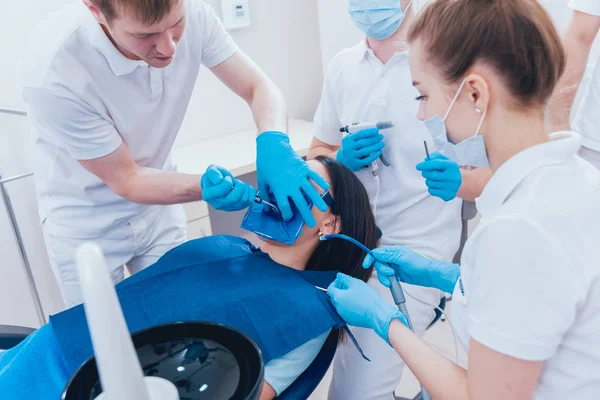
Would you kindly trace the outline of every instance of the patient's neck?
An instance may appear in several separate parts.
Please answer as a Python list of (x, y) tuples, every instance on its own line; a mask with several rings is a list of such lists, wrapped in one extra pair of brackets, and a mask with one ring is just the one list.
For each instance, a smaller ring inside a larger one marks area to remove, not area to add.
[(280, 246), (271, 244), (266, 242), (261, 245), (261, 250), (268, 255), (274, 261), (282, 265), (298, 270), (304, 270), (308, 261), (318, 245), (318, 241), (307, 241), (307, 242), (296, 244), (293, 246)]

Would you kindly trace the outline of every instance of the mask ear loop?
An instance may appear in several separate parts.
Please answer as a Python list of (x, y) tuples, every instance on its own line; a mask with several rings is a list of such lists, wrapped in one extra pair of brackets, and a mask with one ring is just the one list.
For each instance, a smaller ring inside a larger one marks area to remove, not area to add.
[(478, 125), (476, 129), (476, 133), (473, 135), (476, 136), (480, 134), (480, 130), (486, 116), (487, 110), (487, 108), (483, 113), (483, 114)]
[[(408, 11), (412, 4), (414, 0), (411, 0), (405, 9), (405, 10), (402, 11), (403, 14), (406, 14), (407, 10)], [(400, 1), (400, 3), (403, 1), (400, 0)], [(400, 8), (401, 8), (401, 4), (400, 4)]]
[(445, 121), (447, 118), (452, 108), (456, 102), (466, 82), (466, 78), (465, 78), (460, 85), (452, 101), (449, 106), (447, 111), (442, 120), (443, 121)]

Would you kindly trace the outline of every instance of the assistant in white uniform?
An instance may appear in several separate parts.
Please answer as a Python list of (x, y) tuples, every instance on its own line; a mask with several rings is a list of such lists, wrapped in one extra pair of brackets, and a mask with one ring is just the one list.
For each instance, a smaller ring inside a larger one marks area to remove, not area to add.
[(481, 222), (467, 243), (461, 262), (461, 282), (454, 290), (452, 308), (453, 326), (463, 347), (468, 350), (470, 338), (498, 352), (523, 360), (544, 360), (543, 378), (538, 381), (534, 399), (596, 398), (600, 392), (600, 345), (596, 335), (600, 330), (600, 249), (598, 242), (600, 233), (600, 173), (576, 155), (581, 143), (581, 136), (571, 132), (551, 134), (552, 141), (529, 149), (511, 158), (494, 174), (476, 204), (482, 216)]
[[(424, 140), (433, 153), (435, 146), (423, 123), (416, 118), (418, 92), (412, 85), (406, 45), (396, 45), (405, 41), (406, 27), (413, 13), (410, 7), (406, 12), (406, 20), (392, 36), (377, 43), (378, 49), (385, 49), (391, 57), (383, 62), (368, 45), (373, 39), (369, 38), (339, 53), (330, 63), (319, 106), (314, 119), (314, 138), (309, 157), (321, 154), (335, 157), (346, 135), (340, 132), (341, 127), (357, 122), (373, 122), (391, 120), (397, 122), (393, 128), (379, 131), (385, 144), (383, 154), (392, 166), (387, 167), (377, 160), (378, 175), (374, 176), (372, 167), (362, 168), (355, 172), (367, 190), (375, 213), (378, 226), (382, 231), (381, 246), (402, 245), (434, 259), (452, 259), (459, 246), (461, 223), (461, 198), (446, 202), (429, 194), (424, 180), (415, 166), (426, 158)], [(355, 398), (363, 400), (388, 399), (399, 385), (404, 364), (395, 351), (370, 330), (358, 328), (351, 329), (371, 362), (366, 362), (349, 342), (343, 342), (336, 354), (332, 383), (329, 394), (330, 400)], [(435, 315), (432, 305), (438, 305), (442, 294), (439, 290), (408, 285), (404, 285), (406, 292), (428, 304), (421, 303), (407, 296), (407, 306), (418, 334), (422, 336)], [(379, 283), (375, 272), (369, 282), (390, 304), (394, 304), (390, 291)], [(398, 10), (393, 15), (401, 11), (399, 1), (381, 1), (394, 4)], [(405, 0), (403, 10), (410, 2)]]
[(410, 64), (414, 83), (421, 96), (418, 116), (433, 134), (439, 131), (448, 139), (448, 148), (467, 153), (472, 159), (488, 159), (493, 175), (476, 203), (483, 218), (465, 246), (460, 265), (432, 259), (400, 246), (377, 249), (369, 254), (364, 265), (375, 265), (381, 275), (398, 276), (402, 281), (452, 292), (452, 324), (470, 357), (466, 369), (445, 358), (408, 329), (406, 317), (363, 282), (341, 274), (327, 290), (336, 309), (349, 324), (372, 329), (398, 352), (432, 398), (501, 400), (597, 398), (600, 391), (600, 248), (600, 172), (578, 155), (582, 136), (571, 131), (546, 134), (545, 113), (546, 105), (566, 65), (561, 42), (549, 16), (538, 2), (509, 1), (437, 0), (421, 13), (409, 32)]
[(582, 147), (579, 154), (585, 159), (600, 169), (600, 109), (600, 69), (597, 65), (600, 59), (590, 60), (590, 51), (600, 28), (600, 0), (570, 0), (569, 7), (574, 11), (563, 40), (567, 57), (568, 67), (559, 82), (550, 103), (550, 110), (549, 115), (551, 131), (567, 130), (571, 129), (571, 123), (572, 108), (582, 80), (590, 63), (595, 64), (593, 74), (580, 103), (575, 112), (572, 129), (583, 136)]
[[(47, 19), (33, 34), (29, 46), (21, 57), (20, 67), (24, 98), (27, 103), (35, 149), (35, 172), (40, 214), (51, 264), (57, 277), (67, 307), (82, 302), (73, 257), (76, 247), (84, 241), (93, 240), (101, 246), (108, 260), (114, 283), (123, 279), (123, 265), (127, 264), (132, 274), (150, 265), (166, 252), (186, 239), (186, 220), (180, 203), (203, 199), (199, 176), (177, 173), (171, 158), (171, 149), (183, 121), (200, 68), (203, 64), (241, 96), (260, 103), (253, 109), (260, 131), (285, 131), (286, 121), (285, 105), (277, 89), (238, 48), (210, 7), (200, 0), (173, 0), (170, 9), (164, 9), (164, 2), (138, 12), (120, 7), (117, 0), (106, 10), (97, 9), (94, 0), (83, 0), (68, 6)], [(238, 198), (218, 203), (241, 210), (253, 200), (252, 189), (237, 180), (227, 180), (230, 189)], [(221, 169), (215, 173), (222, 181)], [(231, 190), (234, 185), (240, 186), (240, 190)]]
[[(319, 141), (340, 147), (343, 134), (338, 130), (343, 126), (356, 122), (395, 120), (397, 126), (380, 132), (385, 136), (384, 155), (392, 166), (386, 167), (379, 162), (379, 175), (374, 177), (369, 167), (355, 173), (367, 190), (375, 211), (377, 223), (383, 234), (380, 242), (382, 246), (403, 245), (434, 259), (452, 259), (458, 248), (460, 236), (462, 200), (456, 199), (448, 203), (429, 194), (424, 181), (415, 166), (425, 158), (424, 140), (434, 149), (433, 141), (422, 123), (415, 118), (417, 92), (411, 84), (407, 51), (397, 52), (384, 66), (364, 41), (336, 55), (330, 64), (320, 104), (314, 120), (314, 135)], [(365, 361), (349, 341), (343, 342), (337, 352), (330, 395), (330, 400), (355, 398), (363, 400), (387, 399), (399, 385), (403, 366), (403, 362), (395, 351), (370, 330), (352, 327), (353, 333), (372, 362)], [(407, 305), (417, 332), (422, 336), (434, 316), (434, 308), (407, 297)], [(408, 285), (406, 291), (424, 302), (437, 305), (442, 295), (439, 290)], [(392, 293), (379, 283), (375, 271), (369, 283), (387, 300), (393, 305)]]

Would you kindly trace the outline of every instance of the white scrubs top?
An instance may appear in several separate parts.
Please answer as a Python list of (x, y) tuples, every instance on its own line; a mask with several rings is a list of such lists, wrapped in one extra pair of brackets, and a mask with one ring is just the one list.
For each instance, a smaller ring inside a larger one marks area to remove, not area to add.
[(483, 217), (464, 249), (461, 265), (461, 277), (454, 291), (452, 304), (453, 324), (461, 342), (467, 350), (470, 337), (496, 351), (522, 360), (545, 361), (534, 395), (534, 399), (596, 399), (600, 391), (600, 172), (576, 155), (581, 143), (579, 135), (568, 131), (551, 135), (552, 141), (523, 151), (510, 159), (496, 171), (476, 203)]
[[(591, 81), (578, 110), (572, 128), (583, 136), (582, 145), (588, 148), (600, 152), (600, 114), (598, 111), (600, 108), (600, 68), (596, 67)], [(596, 16), (600, 16), (600, 0), (570, 0), (569, 7), (577, 11)], [(597, 167), (600, 167), (600, 158), (598, 158), (599, 163)]]
[(187, 25), (172, 64), (163, 69), (151, 67), (146, 62), (129, 60), (117, 50), (80, 0), (48, 18), (33, 35), (29, 46), (21, 57), (23, 96), (27, 103), (35, 146), (35, 172), (41, 220), (47, 220), (48, 232), (55, 236), (75, 238), (92, 238), (101, 236), (149, 210), (150, 206), (135, 204), (117, 195), (98, 178), (84, 169), (77, 161), (100, 158), (113, 152), (125, 141), (136, 163), (144, 167), (168, 170), (174, 170), (170, 152), (185, 115), (200, 66), (215, 67), (237, 52), (237, 47), (211, 8), (201, 0), (187, 0)]
[(448, 203), (429, 194), (424, 179), (415, 167), (426, 158), (424, 141), (428, 142), (429, 149), (433, 151), (435, 146), (423, 123), (416, 118), (418, 103), (415, 98), (420, 95), (412, 85), (407, 52), (396, 53), (384, 66), (363, 40), (357, 45), (341, 52), (330, 63), (320, 103), (314, 119), (314, 134), (317, 139), (334, 146), (340, 146), (344, 135), (338, 130), (343, 126), (357, 122), (373, 122), (393, 119), (397, 123), (394, 128), (381, 131), (386, 146), (382, 152), (392, 166), (387, 168), (378, 160), (379, 176), (375, 179), (369, 167), (356, 173), (367, 190), (376, 214), (377, 223), (383, 233), (381, 245), (402, 245), (434, 259), (443, 260), (452, 259), (459, 245), (461, 222), (460, 215), (462, 202), (459, 198)]

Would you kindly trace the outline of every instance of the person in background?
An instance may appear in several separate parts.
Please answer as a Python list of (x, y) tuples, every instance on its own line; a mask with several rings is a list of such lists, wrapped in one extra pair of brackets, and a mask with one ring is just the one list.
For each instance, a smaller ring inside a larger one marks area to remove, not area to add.
[[(365, 260), (363, 267), (375, 266), (379, 275), (452, 293), (452, 326), (462, 346), (468, 351), (468, 368), (460, 367), (430, 347), (407, 328), (407, 318), (363, 282), (342, 274), (327, 290), (338, 312), (351, 325), (372, 328), (397, 351), (433, 399), (523, 400), (596, 399), (600, 391), (600, 274), (600, 255), (600, 172), (576, 154), (581, 146), (581, 136), (573, 132), (546, 133), (545, 114), (547, 103), (566, 65), (560, 38), (546, 10), (536, 1), (510, 0), (437, 0), (421, 13), (409, 32), (409, 62), (415, 85), (421, 94), (418, 119), (438, 123), (446, 115), (442, 125), (447, 128), (448, 141), (456, 147), (467, 142), (469, 155), (488, 158), (493, 174), (476, 204), (483, 218), (468, 240), (460, 264), (430, 259), (404, 247), (376, 249)], [(481, 135), (483, 141), (470, 139)]]
[[(571, 0), (568, 5), (574, 10), (563, 40), (567, 61), (565, 72), (560, 80), (550, 101), (549, 114), (550, 132), (571, 130), (571, 114), (574, 101), (587, 67), (591, 49), (600, 28), (600, 2), (587, 0)], [(575, 116), (572, 129), (583, 136), (582, 147), (579, 152), (582, 157), (600, 169), (600, 114), (598, 110), (600, 106), (600, 68), (596, 66), (593, 76)]]
[[(382, 232), (381, 246), (402, 245), (434, 259), (452, 259), (460, 245), (462, 201), (457, 196), (472, 201), (479, 195), (491, 173), (489, 168), (467, 170), (440, 154), (433, 154), (435, 147), (432, 137), (415, 115), (419, 94), (413, 86), (409, 67), (406, 35), (418, 8), (415, 0), (349, 0), (349, 12), (355, 24), (366, 36), (365, 40), (339, 53), (330, 63), (319, 106), (314, 119), (314, 137), (308, 157), (323, 155), (336, 158), (354, 172), (367, 189), (378, 225)], [(404, 364), (399, 355), (370, 329), (353, 328), (353, 332), (372, 362), (366, 362), (349, 343), (343, 342), (336, 355), (329, 396), (331, 400), (359, 399), (364, 400), (390, 399), (394, 391), (399, 385)], [(422, 336), (435, 315), (434, 310), (443, 295), (438, 289), (405, 285), (406, 291), (420, 300), (408, 296), (407, 303), (417, 334)], [(395, 127), (381, 131), (374, 127), (349, 134), (340, 133), (341, 127), (357, 122), (375, 122), (395, 120)], [(387, 302), (394, 304), (389, 290), (380, 285), (375, 274), (369, 282)], [(432, 152), (432, 160), (426, 161), (425, 140)], [(390, 163), (386, 167), (379, 159), (383, 155)]]

